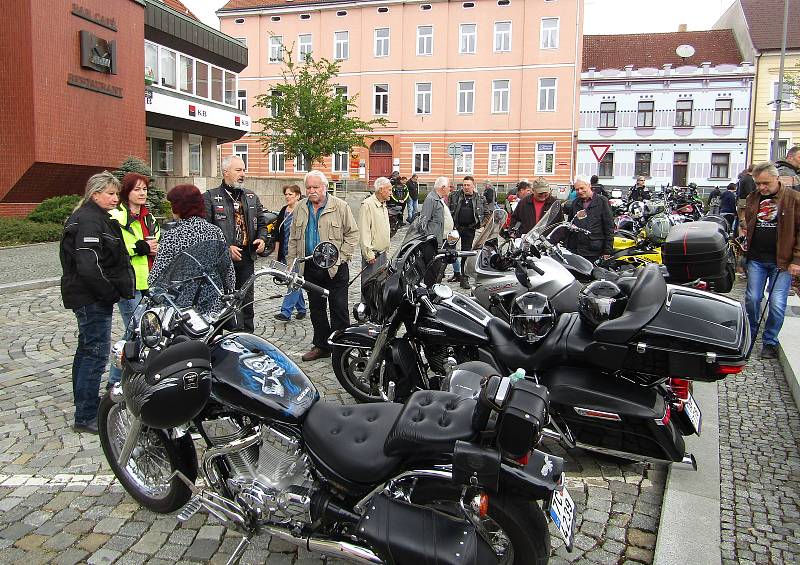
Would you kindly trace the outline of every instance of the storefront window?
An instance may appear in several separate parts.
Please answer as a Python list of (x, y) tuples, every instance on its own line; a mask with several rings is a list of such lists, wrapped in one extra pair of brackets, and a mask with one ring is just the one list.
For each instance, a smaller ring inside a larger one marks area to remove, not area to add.
[(194, 94), (194, 68), (193, 61), (191, 58), (181, 55), (179, 65), (180, 89), (184, 93)]
[(222, 69), (215, 67), (211, 67), (211, 96), (212, 100), (222, 103), (223, 101), (223, 73)]
[(145, 43), (145, 76), (151, 78), (153, 82), (156, 82), (158, 78), (158, 48), (155, 44)]
[(160, 65), (161, 69), (161, 85), (170, 88), (176, 88), (176, 53), (173, 51), (168, 49), (162, 48), (161, 51)]
[(236, 105), (236, 77), (233, 73), (225, 72), (225, 103), (231, 105)]
[(207, 98), (209, 94), (208, 75), (208, 65), (200, 61), (195, 61), (196, 79), (196, 95)]
[(173, 142), (161, 139), (154, 139), (154, 169), (161, 173), (170, 173), (173, 169)]

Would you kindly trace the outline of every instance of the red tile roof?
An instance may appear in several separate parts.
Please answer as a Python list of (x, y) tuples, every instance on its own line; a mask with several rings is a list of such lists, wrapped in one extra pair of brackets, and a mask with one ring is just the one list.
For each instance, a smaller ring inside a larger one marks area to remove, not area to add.
[[(758, 50), (780, 50), (782, 39), (782, 31), (784, 8), (784, 0), (740, 0), (743, 12), (749, 29), (749, 33), (754, 46)], [(800, 19), (800, 2), (794, 1), (789, 1), (789, 9), (787, 41), (787, 49), (800, 48), (800, 28), (797, 24)]]
[[(702, 62), (710, 62), (714, 65), (725, 64), (739, 64), (743, 60), (732, 30), (700, 31), (614, 35), (584, 35), (583, 48), (583, 72), (592, 66), (598, 70), (609, 68), (623, 69), (626, 65), (632, 65), (636, 68), (652, 67), (660, 68), (667, 63), (672, 63), (673, 67), (688, 65), (700, 66)], [(694, 55), (683, 59), (675, 53), (676, 46), (690, 44), (695, 50)]]
[(227, 10), (248, 9), (286, 6), (288, 7), (300, 5), (311, 5), (329, 3), (338, 3), (334, 0), (231, 0), (221, 8), (218, 12), (223, 12)]
[(174, 10), (190, 17), (194, 19), (200, 21), (180, 0), (161, 0), (163, 4)]

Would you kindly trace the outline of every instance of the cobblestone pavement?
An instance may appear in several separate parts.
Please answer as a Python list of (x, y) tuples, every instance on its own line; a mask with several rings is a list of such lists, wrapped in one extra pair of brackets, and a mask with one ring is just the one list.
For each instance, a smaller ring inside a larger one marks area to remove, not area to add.
[[(0, 433), (0, 564), (73, 563), (224, 563), (240, 538), (200, 513), (181, 525), (172, 515), (160, 516), (138, 506), (116, 482), (103, 456), (96, 436), (70, 432), (73, 415), (70, 368), (76, 341), (76, 323), (72, 313), (62, 309), (58, 287), (0, 295)], [(578, 510), (575, 550), (570, 555), (553, 535), (554, 563), (652, 563), (666, 475), (665, 467), (600, 459), (578, 450), (568, 455), (568, 486)], [(277, 287), (264, 279), (257, 292), (256, 331), (288, 352), (309, 375), (327, 399), (353, 402), (340, 388), (327, 359), (304, 364), (299, 357), (309, 346), (311, 327), (309, 319), (276, 324), (272, 318), (280, 306)], [(309, 565), (322, 562), (321, 558), (277, 540), (257, 537), (241, 563), (256, 563)], [(555, 454), (565, 455), (559, 447), (550, 445)], [(115, 316), (115, 338), (121, 331)]]
[(4, 265), (0, 272), (0, 284), (12, 283), (61, 276), (61, 270), (59, 256), (59, 242), (0, 248), (0, 264)]

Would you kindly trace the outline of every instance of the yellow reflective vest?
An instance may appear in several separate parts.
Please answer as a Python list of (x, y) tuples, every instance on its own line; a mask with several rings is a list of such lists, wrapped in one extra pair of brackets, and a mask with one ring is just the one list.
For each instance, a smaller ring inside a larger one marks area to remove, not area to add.
[[(136, 290), (148, 290), (148, 280), (149, 270), (148, 255), (138, 255), (135, 249), (137, 241), (143, 240), (144, 236), (140, 222), (134, 219), (125, 205), (119, 203), (118, 207), (109, 212), (110, 216), (120, 224), (123, 236), (124, 243), (130, 257), (131, 264), (134, 270), (135, 276)], [(160, 241), (161, 231), (159, 226), (152, 214), (145, 215), (145, 222), (150, 231), (150, 235)]]

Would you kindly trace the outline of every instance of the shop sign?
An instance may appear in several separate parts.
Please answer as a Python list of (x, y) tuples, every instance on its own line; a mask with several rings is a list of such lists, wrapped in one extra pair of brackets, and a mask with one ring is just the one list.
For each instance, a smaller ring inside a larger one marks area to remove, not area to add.
[(82, 88), (96, 92), (119, 98), (123, 98), (123, 89), (120, 87), (114, 86), (104, 82), (69, 73), (67, 83), (72, 86)]
[(216, 106), (202, 104), (174, 96), (165, 94), (157, 88), (147, 87), (145, 91), (145, 106), (146, 112), (164, 115), (196, 121), (239, 130), (246, 132), (250, 132), (250, 117), (236, 114), (233, 107), (230, 111)]
[(73, 2), (71, 12), (72, 14), (85, 20), (96, 24), (116, 32), (118, 30), (116, 23), (115, 18), (110, 18), (96, 12), (93, 13), (90, 9)]
[(116, 41), (108, 41), (98, 37), (89, 31), (80, 30), (81, 64), (82, 67), (100, 72), (111, 74), (117, 74), (116, 55)]

